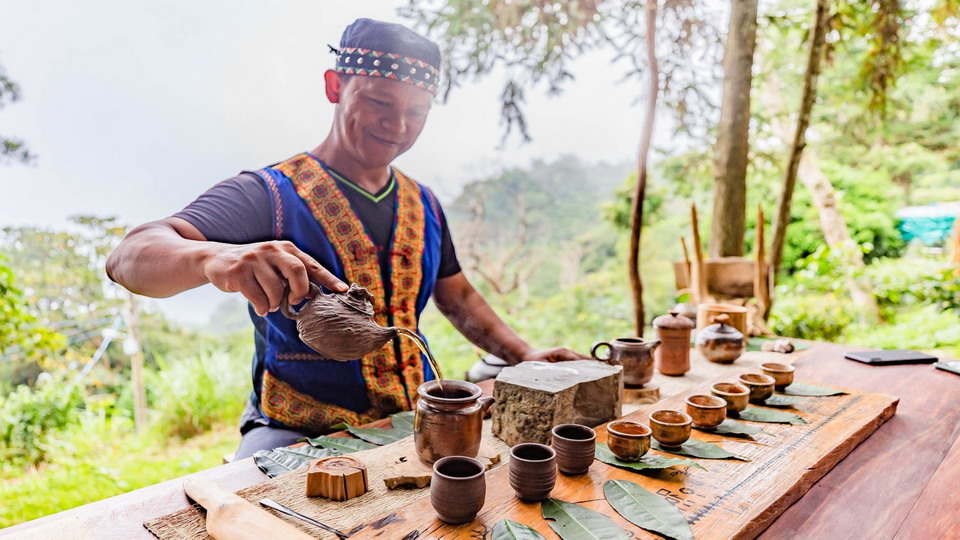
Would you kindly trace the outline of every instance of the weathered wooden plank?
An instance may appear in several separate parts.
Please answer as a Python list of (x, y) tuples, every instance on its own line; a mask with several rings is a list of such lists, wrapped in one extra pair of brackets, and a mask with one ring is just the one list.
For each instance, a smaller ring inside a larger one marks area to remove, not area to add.
[[(695, 432), (695, 438), (720, 444), (729, 451), (749, 457), (753, 461), (699, 460), (707, 469), (675, 468), (649, 475), (642, 475), (595, 462), (587, 475), (575, 477), (559, 476), (552, 497), (578, 503), (610, 516), (623, 527), (640, 538), (651, 536), (621, 518), (603, 499), (602, 484), (609, 479), (624, 479), (633, 481), (662, 496), (677, 506), (692, 524), (694, 535), (701, 538), (754, 538), (812, 485), (895, 413), (899, 398), (881, 394), (863, 394), (853, 392), (849, 395), (812, 399), (798, 406), (797, 410), (809, 423), (801, 426), (764, 424), (765, 433), (752, 442)], [(511, 519), (533, 527), (548, 537), (553, 537), (547, 522), (540, 517), (540, 505), (524, 503), (516, 499), (509, 485), (507, 466), (487, 472), (487, 498), (485, 506), (475, 521), (458, 527), (447, 526), (437, 520), (427, 499), (392, 514), (389, 523), (377, 529), (370, 527), (359, 530), (355, 538), (400, 538), (418, 529), (422, 538), (475, 538), (502, 519)], [(686, 393), (662, 401), (656, 407), (681, 410)], [(631, 420), (646, 421), (648, 409), (627, 415)], [(600, 427), (597, 442), (606, 441), (606, 430)], [(703, 386), (691, 393), (707, 390)]]

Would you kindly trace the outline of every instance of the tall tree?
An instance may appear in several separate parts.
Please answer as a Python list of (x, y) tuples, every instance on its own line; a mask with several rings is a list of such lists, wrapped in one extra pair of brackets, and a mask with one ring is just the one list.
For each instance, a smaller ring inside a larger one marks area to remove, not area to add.
[(830, 23), (828, 0), (817, 0), (813, 26), (811, 31), (806, 70), (803, 79), (803, 87), (795, 132), (794, 132), (775, 217), (774, 230), (770, 256), (773, 276), (776, 276), (781, 265), (787, 226), (790, 220), (791, 203), (801, 156), (806, 144), (806, 131), (809, 126), (811, 113), (817, 93), (817, 83), (820, 72), (820, 65), (825, 49), (825, 39)]
[[(581, 0), (574, 2), (514, 2), (507, 0), (411, 0), (401, 13), (418, 21), (430, 34), (439, 37), (444, 51), (444, 96), (465, 78), (486, 74), (498, 66), (506, 67), (507, 79), (502, 96), (502, 118), (506, 126), (504, 140), (516, 127), (525, 141), (530, 138), (523, 113), (524, 89), (545, 80), (550, 92), (558, 92), (574, 77), (567, 68), (570, 59), (591, 49), (606, 47), (615, 51), (614, 60), (625, 60), (629, 64), (628, 78), (646, 77), (650, 84), (646, 92), (647, 108), (643, 130), (652, 129), (658, 94), (677, 113), (681, 128), (690, 130), (700, 123), (713, 106), (706, 95), (704, 80), (714, 76), (709, 67), (719, 48), (718, 31), (711, 25), (714, 17), (704, 14), (704, 7), (693, 0), (671, 0), (664, 3), (664, 10), (659, 12), (657, 2)], [(639, 276), (639, 248), (650, 138), (648, 134), (641, 143), (637, 158), (638, 169), (631, 216), (630, 282), (633, 290), (635, 321), (638, 334), (644, 325), (642, 287)], [(652, 55), (655, 48), (660, 49), (664, 61), (658, 70), (656, 57)], [(658, 26), (664, 30), (660, 37), (654, 32)]]
[(714, 188), (712, 224), (710, 231), (709, 252), (712, 257), (739, 256), (743, 254), (744, 233), (746, 214), (746, 176), (749, 149), (750, 99), (754, 53), (756, 41), (758, 0), (733, 0), (723, 61), (723, 96), (715, 154), (716, 168), (716, 180)]

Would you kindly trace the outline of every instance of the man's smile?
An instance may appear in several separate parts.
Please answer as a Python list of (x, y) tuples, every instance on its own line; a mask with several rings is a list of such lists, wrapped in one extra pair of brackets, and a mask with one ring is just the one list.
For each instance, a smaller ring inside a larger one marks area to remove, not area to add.
[(394, 142), (390, 140), (382, 138), (367, 132), (367, 134), (369, 137), (382, 144), (392, 146), (401, 146), (401, 142)]

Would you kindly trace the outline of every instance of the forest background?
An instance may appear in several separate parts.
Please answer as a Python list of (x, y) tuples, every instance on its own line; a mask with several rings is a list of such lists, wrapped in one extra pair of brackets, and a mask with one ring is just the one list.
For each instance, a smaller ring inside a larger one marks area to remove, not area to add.
[[(7, 526), (215, 465), (239, 442), (236, 424), (250, 389), (251, 330), (243, 300), (231, 297), (218, 307), (206, 325), (177, 325), (144, 299), (133, 299), (106, 279), (102, 262), (130, 225), (107, 216), (76, 217), (68, 230), (18, 226), (3, 229), (0, 247), (0, 526)], [(821, 230), (820, 210), (803, 184), (795, 190), (769, 325), (775, 334), (882, 348), (913, 348), (944, 356), (960, 357), (960, 281), (946, 240), (906, 243), (895, 214), (903, 208), (960, 201), (960, 43), (957, 3), (947, 2), (894, 2), (898, 54), (879, 93), (865, 66), (877, 64), (876, 16), (885, 2), (866, 2), (867, 13), (849, 13), (847, 2), (830, 3), (832, 13), (853, 26), (831, 31), (805, 148), (829, 182), (864, 266), (851, 265), (849, 254), (830, 247)], [(503, 168), (477, 178), (444, 202), (463, 268), (500, 314), (535, 346), (565, 345), (585, 352), (595, 340), (635, 333), (628, 269), (635, 163), (599, 163), (561, 154), (524, 166)], [(672, 261), (682, 259), (679, 237), (689, 235), (689, 205), (696, 202), (707, 225), (715, 195), (719, 57), (726, 31), (698, 19), (700, 41), (690, 46), (710, 66), (701, 80), (674, 80), (699, 99), (662, 101), (657, 114), (677, 132), (653, 141), (655, 156), (647, 181), (640, 252), (647, 322), (679, 301), (674, 289)], [(756, 206), (775, 217), (790, 146), (778, 126), (795, 123), (805, 71), (815, 3), (785, 0), (760, 4), (752, 72), (744, 247), (753, 252)], [(462, 374), (481, 356), (431, 307), (420, 323), (449, 376)], [(533, 92), (560, 91), (577, 84), (576, 76), (556, 78), (516, 77), (512, 101), (505, 92), (505, 128), (514, 128)], [(421, 24), (444, 9), (494, 10), (498, 2), (451, 1), (406, 3), (402, 14)], [(3, 132), (3, 167), (19, 167), (32, 159), (29, 145)], [(130, 365), (142, 353), (147, 416), (137, 420)], [(854, 304), (848, 289), (851, 280), (866, 286), (879, 307), (879, 321)], [(13, 74), (0, 73), (0, 104), (8, 105), (20, 95)], [(614, 54), (611, 65), (642, 89), (646, 66), (620, 64)], [(683, 27), (669, 23), (670, 7), (697, 3), (666, 2), (660, 36)], [(506, 132), (502, 145), (522, 145), (523, 134)], [(641, 21), (645, 4), (627, 3)]]

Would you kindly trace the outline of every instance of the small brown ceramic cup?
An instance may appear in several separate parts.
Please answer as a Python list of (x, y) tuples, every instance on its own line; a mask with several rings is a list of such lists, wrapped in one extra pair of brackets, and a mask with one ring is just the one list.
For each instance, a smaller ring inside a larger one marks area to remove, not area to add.
[(460, 524), (472, 521), (484, 505), (486, 488), (484, 466), (476, 459), (463, 456), (448, 456), (434, 462), (430, 491), (431, 503), (441, 521), (451, 524)]
[(766, 375), (773, 377), (775, 380), (775, 387), (777, 390), (781, 390), (793, 383), (795, 368), (791, 365), (776, 363), (765, 363), (760, 365), (762, 372)]
[(702, 429), (714, 429), (724, 421), (726, 417), (727, 404), (725, 400), (715, 396), (705, 395), (694, 395), (686, 398), (686, 412), (692, 418), (694, 427)]
[(727, 416), (738, 416), (740, 411), (744, 410), (747, 407), (750, 395), (750, 391), (745, 387), (738, 384), (730, 383), (716, 383), (711, 388), (712, 394), (725, 400), (727, 404)]
[(555, 484), (557, 474), (556, 451), (551, 447), (537, 443), (522, 443), (512, 447), (510, 451), (509, 474), (509, 482), (519, 499), (529, 502), (541, 501), (547, 499)]
[(750, 393), (749, 402), (761, 404), (767, 399), (773, 395), (774, 391), (775, 379), (768, 375), (753, 373), (748, 373), (739, 376), (739, 382), (748, 388)]
[(649, 451), (651, 431), (647, 426), (633, 421), (620, 420), (611, 422), (607, 426), (607, 444), (612, 453), (619, 459), (625, 461), (637, 461)]
[(571, 475), (585, 474), (594, 460), (596, 432), (589, 427), (577, 424), (562, 424), (554, 427), (551, 432), (551, 445), (556, 452), (557, 465), (560, 472)]
[(675, 448), (680, 446), (690, 438), (692, 419), (689, 415), (681, 412), (670, 410), (659, 410), (650, 414), (649, 419), (652, 435), (662, 446)]

